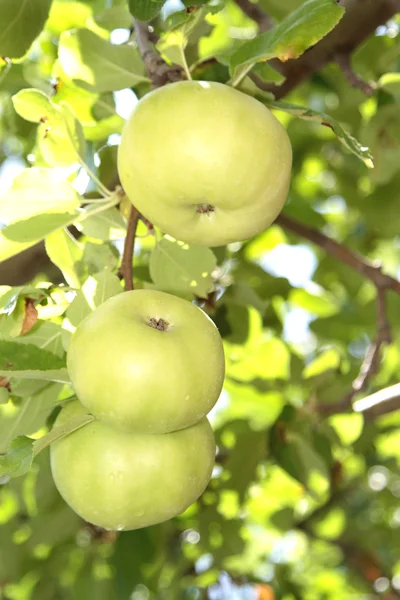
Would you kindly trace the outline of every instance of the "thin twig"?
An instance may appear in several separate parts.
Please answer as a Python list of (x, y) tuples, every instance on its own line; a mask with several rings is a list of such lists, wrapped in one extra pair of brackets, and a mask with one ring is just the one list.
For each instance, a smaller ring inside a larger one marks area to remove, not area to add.
[[(269, 61), (272, 67), (285, 77), (285, 81), (280, 85), (273, 86), (271, 90), (271, 84), (258, 79), (256, 83), (260, 88), (272, 92), (277, 100), (282, 98), (328, 64), (336, 61), (338, 54), (350, 54), (374, 33), (379, 25), (383, 25), (396, 14), (400, 11), (400, 0), (387, 0), (365, 1), (343, 0), (342, 3), (346, 10), (344, 16), (335, 28), (317, 43), (296, 59), (290, 59), (283, 62), (278, 59), (273, 59)], [(236, 4), (241, 5), (242, 0), (238, 0)]]
[(160, 87), (168, 83), (179, 81), (185, 78), (184, 70), (178, 65), (169, 66), (155, 50), (152, 44), (151, 39), (152, 34), (147, 23), (135, 20), (134, 27), (137, 45), (145, 66), (147, 72), (155, 88)]
[(272, 93), (276, 99), (279, 94), (281, 86), (276, 84), (272, 82), (267, 82), (254, 73), (253, 72), (249, 72), (248, 76), (256, 85), (260, 89)]
[(344, 412), (352, 408), (352, 402), (355, 396), (364, 390), (371, 379), (378, 371), (380, 359), (380, 353), (382, 346), (386, 343), (390, 343), (391, 339), (390, 331), (386, 316), (385, 307), (385, 292), (382, 288), (377, 288), (377, 317), (378, 327), (375, 339), (368, 348), (357, 377), (353, 381), (351, 389), (339, 403), (317, 405), (316, 410), (326, 416), (339, 413)]
[(235, 2), (241, 9), (246, 15), (256, 22), (259, 26), (259, 31), (264, 32), (270, 29), (274, 26), (273, 22), (269, 15), (257, 4), (252, 2), (249, 0), (235, 0)]
[(137, 209), (132, 205), (129, 216), (126, 236), (124, 246), (122, 261), (117, 275), (122, 279), (124, 279), (125, 285), (125, 290), (129, 291), (134, 289), (133, 278), (133, 258), (137, 227), (140, 215)]
[(370, 84), (362, 79), (353, 69), (351, 63), (350, 55), (347, 53), (338, 53), (336, 56), (336, 62), (343, 73), (343, 74), (352, 87), (359, 89), (365, 94), (369, 96), (375, 93), (375, 88)]
[[(170, 67), (154, 49), (151, 39), (152, 35), (147, 23), (134, 20), (134, 29), (136, 42), (147, 72), (152, 82), (154, 88), (160, 87), (170, 82), (182, 80), (184, 76), (182, 68), (177, 65)], [(152, 224), (142, 217), (136, 207), (132, 206), (129, 217), (127, 230), (121, 264), (118, 272), (118, 276), (125, 281), (125, 291), (134, 290), (133, 275), (133, 258), (137, 227), (139, 219), (146, 223), (149, 229), (153, 228)]]
[(365, 258), (319, 231), (291, 218), (284, 214), (280, 214), (275, 222), (287, 230), (308, 240), (324, 249), (329, 254), (358, 272), (364, 277), (374, 283), (377, 288), (382, 289), (390, 289), (400, 295), (400, 282), (392, 277), (382, 272), (380, 265), (375, 265), (365, 259)]
[(378, 369), (382, 344), (391, 343), (390, 327), (387, 319), (385, 291), (389, 289), (400, 294), (400, 282), (386, 274), (382, 273), (381, 266), (370, 263), (365, 258), (324, 234), (281, 213), (276, 221), (282, 227), (318, 245), (331, 255), (358, 272), (374, 284), (377, 292), (377, 332), (374, 340), (368, 348), (358, 375), (353, 382), (351, 389), (341, 401), (332, 405), (328, 404), (316, 405), (316, 410), (322, 414), (329, 415), (347, 411), (351, 408), (354, 397), (365, 389), (370, 380), (376, 373)]
[(390, 413), (400, 409), (400, 385), (399, 383), (383, 389), (355, 402), (353, 405), (353, 410), (362, 414), (368, 420), (374, 419), (382, 415)]

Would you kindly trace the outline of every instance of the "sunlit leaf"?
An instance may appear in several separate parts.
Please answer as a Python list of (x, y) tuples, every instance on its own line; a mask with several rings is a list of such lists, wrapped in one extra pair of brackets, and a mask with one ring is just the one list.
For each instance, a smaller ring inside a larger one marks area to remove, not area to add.
[(215, 288), (211, 275), (216, 266), (215, 256), (210, 249), (202, 246), (193, 246), (165, 237), (155, 246), (150, 257), (150, 273), (155, 286), (160, 290), (186, 296), (196, 296), (204, 298)]
[[(12, 188), (0, 198), (0, 211), (1, 219), (8, 223), (13, 223), (17, 221), (26, 221), (31, 217), (43, 214), (47, 217), (51, 213), (68, 213), (72, 215), (80, 205), (80, 196), (76, 191), (67, 181), (63, 180), (51, 169), (34, 167), (25, 170), (14, 180)], [(33, 239), (38, 239), (38, 236), (33, 236)], [(17, 241), (30, 241), (28, 240), (13, 240)]]
[(287, 112), (303, 119), (320, 122), (323, 125), (330, 128), (337, 137), (339, 141), (361, 160), (369, 168), (373, 168), (373, 157), (368, 147), (363, 145), (345, 129), (333, 118), (328, 114), (304, 107), (282, 101), (263, 100), (269, 107)]
[(32, 452), (33, 440), (24, 436), (20, 436), (13, 439), (8, 449), (7, 454), (3, 455), (0, 454), (0, 477), (8, 476), (13, 477), (17, 477), (25, 474), (30, 470), (32, 459)]
[(42, 214), (33, 216), (28, 219), (18, 221), (9, 225), (3, 229), (2, 233), (9, 240), (21, 243), (34, 242), (41, 240), (53, 232), (70, 225), (79, 215), (79, 213), (72, 214), (61, 214), (54, 213), (50, 214)]
[(129, 0), (129, 8), (133, 16), (139, 20), (144, 21), (148, 21), (156, 17), (167, 0)]
[(114, 45), (87, 29), (78, 29), (74, 31), (65, 31), (60, 37), (59, 56), (60, 64), (69, 78), (87, 89), (98, 92), (112, 91), (130, 87), (147, 80), (144, 74), (144, 67), (136, 49), (130, 45)]
[(9, 375), (15, 374), (16, 372), (28, 370), (33, 371), (42, 371), (58, 369), (63, 369), (66, 363), (60, 358), (48, 351), (40, 348), (32, 344), (21, 344), (16, 341), (4, 340), (0, 339), (0, 374), (5, 373)]
[(48, 16), (52, 0), (21, 0), (19, 3), (12, 0), (0, 0), (0, 12), (1, 16), (0, 25), (0, 55), (10, 58), (15, 58), (23, 56), (28, 50), (32, 43), (42, 30)]
[(45, 241), (45, 246), (47, 254), (52, 262), (61, 270), (68, 284), (79, 289), (80, 284), (78, 263), (82, 257), (83, 250), (79, 243), (66, 229), (60, 229), (48, 235)]
[(266, 32), (244, 43), (231, 57), (231, 69), (235, 80), (244, 76), (257, 61), (264, 61), (276, 57), (283, 61), (296, 58), (317, 42), (333, 29), (343, 16), (345, 9), (334, 0), (307, 0), (291, 13), (278, 25)]
[(96, 418), (90, 414), (82, 414), (74, 417), (67, 422), (53, 428), (51, 432), (35, 441), (33, 445), (33, 458), (44, 449), (53, 443), (63, 438), (93, 421)]
[(337, 349), (332, 348), (324, 351), (305, 367), (302, 375), (306, 378), (310, 378), (330, 370), (338, 369), (340, 362), (340, 354)]

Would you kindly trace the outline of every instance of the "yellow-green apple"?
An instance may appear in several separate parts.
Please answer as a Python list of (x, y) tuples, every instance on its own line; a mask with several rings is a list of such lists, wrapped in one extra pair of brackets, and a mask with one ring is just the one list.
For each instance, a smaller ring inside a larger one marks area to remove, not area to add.
[(118, 156), (118, 170), (123, 187), (130, 200), (145, 217), (162, 230), (177, 239), (192, 244), (217, 246), (250, 238), (270, 225), (281, 211), (288, 194), (292, 160), (291, 144), (285, 129), (267, 107), (257, 100), (224, 84), (200, 81), (181, 81), (152, 91), (141, 99), (124, 126)]
[[(56, 486), (64, 499), (75, 512), (88, 522), (109, 530), (129, 530), (144, 527), (167, 520), (182, 512), (202, 494), (211, 477), (215, 454), (215, 443), (212, 430), (207, 419), (203, 418), (200, 422), (186, 429), (166, 434), (131, 434), (123, 433), (99, 421), (95, 420), (51, 445), (51, 469)], [(71, 402), (61, 412), (56, 421), (55, 426), (64, 424), (74, 417), (88, 411), (78, 402)]]
[(67, 364), (72, 383), (79, 399), (96, 418), (126, 432), (163, 433), (184, 428), (196, 423), (210, 411), (220, 395), (224, 377), (224, 355), (222, 341), (218, 331), (211, 319), (199, 308), (187, 301), (167, 293), (150, 290), (135, 290), (112, 297), (102, 304), (79, 324), (70, 342), (67, 355)]

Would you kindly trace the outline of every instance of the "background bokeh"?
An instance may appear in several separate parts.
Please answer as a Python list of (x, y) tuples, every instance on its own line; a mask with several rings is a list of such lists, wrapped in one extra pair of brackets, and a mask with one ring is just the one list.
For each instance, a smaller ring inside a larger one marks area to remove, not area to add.
[[(39, 454), (27, 476), (0, 479), (0, 598), (7, 600), (181, 600), (298, 600), (392, 599), (400, 597), (400, 410), (378, 416), (359, 410), (326, 409), (345, 399), (377, 329), (375, 284), (322, 248), (276, 224), (250, 242), (232, 244), (188, 259), (187, 272), (201, 264), (213, 264), (207, 290), (196, 288), (197, 301), (216, 322), (224, 341), (227, 364), (226, 386), (211, 417), (219, 448), (213, 477), (203, 497), (179, 517), (161, 525), (122, 534), (104, 532), (82, 522), (61, 499), (52, 481), (47, 450)], [(330, 128), (281, 110), (275, 113), (287, 128), (293, 147), (294, 159), (291, 189), (284, 214), (324, 233), (373, 262), (380, 260), (386, 273), (400, 278), (400, 52), (399, 19), (397, 15), (380, 27), (352, 52), (352, 66), (359, 76), (376, 86), (372, 96), (351, 85), (342, 69), (332, 62), (297, 86), (284, 100), (327, 113), (372, 151), (376, 168), (371, 169), (343, 146)], [(11, 187), (14, 178), (30, 166), (50, 168), (54, 173), (54, 191), (66, 180), (88, 200), (96, 196), (95, 186), (76, 159), (55, 119), (49, 134), (46, 124), (28, 121), (15, 112), (12, 97), (26, 87), (41, 90), (58, 106), (66, 101), (80, 122), (86, 139), (85, 160), (108, 188), (116, 185), (116, 154), (122, 125), (137, 101), (150, 87), (138, 51), (129, 77), (115, 82), (102, 81), (103, 56), (92, 39), (77, 36), (76, 27), (117, 48), (130, 40), (132, 21), (124, 0), (53, 1), (47, 25), (24, 58), (0, 67), (0, 221), (5, 224), (19, 201)], [(18, 340), (26, 298), (34, 297), (39, 319), (24, 341), (63, 359), (70, 334), (84, 316), (121, 286), (116, 275), (126, 229), (127, 206), (90, 218), (67, 234), (62, 230), (48, 235), (45, 242), (0, 240), (0, 338)], [(205, 13), (193, 27), (185, 52), (194, 77), (226, 82), (229, 78), (226, 57), (239, 45), (256, 34), (258, 25), (229, 0), (218, 11)], [(13, 381), (12, 392), (0, 386), (0, 450), (4, 452), (14, 435), (43, 435), (55, 420), (54, 403), (72, 394), (68, 385), (27, 379)], [(400, 366), (400, 305), (398, 296), (388, 289), (385, 305), (393, 342), (384, 346), (376, 374), (356, 399), (398, 383)], [(153, 286), (193, 299), (188, 287), (169, 263), (155, 281), (148, 267), (156, 241), (141, 222), (136, 242), (134, 276), (137, 287)], [(154, 25), (164, 57), (180, 61), (173, 36), (165, 20), (184, 5), (169, 0)], [(264, 0), (261, 5), (277, 23), (303, 2)], [(258, 76), (280, 80), (280, 74), (257, 67)], [(243, 81), (244, 88), (256, 94), (251, 80)], [(30, 199), (40, 203), (39, 188)], [(36, 212), (26, 208), (28, 218)]]

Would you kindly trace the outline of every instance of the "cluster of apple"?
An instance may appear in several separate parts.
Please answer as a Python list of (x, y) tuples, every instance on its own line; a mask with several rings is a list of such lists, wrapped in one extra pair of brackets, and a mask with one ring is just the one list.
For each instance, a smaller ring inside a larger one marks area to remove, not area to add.
[[(60, 413), (55, 425), (61, 425), (89, 411), (96, 419), (51, 445), (51, 462), (54, 481), (64, 499), (84, 519), (105, 529), (130, 530), (160, 522), (179, 514), (200, 496), (210, 479), (215, 455), (214, 437), (206, 416), (220, 396), (224, 375), (224, 356), (221, 338), (213, 322), (197, 306), (171, 295), (151, 290), (137, 290), (110, 298), (80, 324), (72, 337), (67, 354), (68, 371), (79, 401), (68, 404)], [(155, 225), (171, 236), (189, 243), (215, 246), (246, 239), (265, 229), (278, 215), (286, 199), (289, 184), (292, 154), (287, 132), (268, 109), (255, 99), (219, 83), (186, 81), (169, 85), (148, 94), (138, 104), (124, 128), (119, 151), (118, 166), (120, 178), (126, 193), (138, 210)]]
[(164, 521), (182, 512), (200, 496), (210, 479), (215, 457), (215, 444), (212, 430), (206, 416), (220, 395), (224, 377), (224, 356), (222, 342), (218, 331), (211, 319), (198, 307), (173, 295), (151, 290), (136, 290), (118, 295), (108, 300), (82, 321), (72, 337), (67, 354), (68, 371), (79, 401), (69, 402), (56, 419), (56, 427), (89, 411), (96, 419), (51, 445), (51, 464), (54, 481), (65, 501), (85, 520), (109, 530), (129, 530)]

